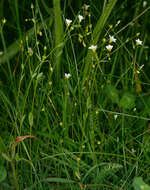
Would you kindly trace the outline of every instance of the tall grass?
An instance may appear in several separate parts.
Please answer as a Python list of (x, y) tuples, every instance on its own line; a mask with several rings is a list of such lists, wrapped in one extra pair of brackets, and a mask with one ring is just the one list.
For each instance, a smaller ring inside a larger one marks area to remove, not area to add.
[[(0, 6), (4, 11), (0, 13), (0, 53), (0, 148), (0, 189), (28, 189), (44, 190), (49, 189), (82, 189), (87, 190), (106, 189), (126, 189), (131, 190), (141, 184), (149, 183), (149, 134), (150, 106), (149, 89), (150, 84), (149, 73), (149, 32), (148, 28), (149, 22), (149, 2), (143, 7), (143, 1), (135, 2), (120, 2), (116, 0), (104, 1), (88, 1), (86, 6), (82, 1), (77, 0), (75, 6), (73, 1), (62, 1), (58, 0), (48, 1), (36, 1), (32, 4), (23, 0), (21, 5), (19, 1), (15, 0), (14, 3), (1, 1)], [(136, 177), (132, 185), (133, 180), (137, 175), (144, 178), (145, 183)], [(66, 19), (73, 21), (68, 25)], [(96, 49), (91, 49), (93, 44)]]

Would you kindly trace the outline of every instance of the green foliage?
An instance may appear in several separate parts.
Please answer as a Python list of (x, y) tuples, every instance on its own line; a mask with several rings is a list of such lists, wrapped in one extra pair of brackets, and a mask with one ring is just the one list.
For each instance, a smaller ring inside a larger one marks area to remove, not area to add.
[(55, 55), (55, 59), (54, 57), (56, 66), (57, 79), (59, 80), (60, 76), (61, 61), (61, 57), (63, 49), (63, 46), (62, 45), (60, 47), (60, 43), (61, 45), (62, 43), (64, 38), (63, 26), (62, 17), (60, 4), (60, 0), (53, 0), (54, 9), (55, 19), (55, 50), (56, 48)]
[(33, 116), (32, 112), (30, 112), (28, 117), (30, 126), (33, 126)]
[(95, 178), (95, 182), (99, 183), (103, 183), (105, 179), (106, 182), (107, 177), (110, 177), (114, 175), (115, 173), (116, 172), (123, 167), (122, 165), (115, 163), (106, 163), (101, 169), (96, 179)]
[(113, 103), (119, 104), (119, 93), (115, 87), (111, 85), (107, 85), (106, 88), (106, 92), (107, 96), (111, 99)]
[[(20, 41), (20, 39), (19, 39), (14, 42), (8, 47), (7, 46), (7, 50), (5, 54), (1, 55), (0, 56), (0, 64), (4, 63), (8, 60), (12, 59), (21, 49), (21, 45), (22, 45)], [(34, 35), (34, 27), (33, 27), (27, 31), (24, 38), (22, 39), (24, 40), (23, 42), (24, 44), (26, 38), (27, 36), (29, 41), (30, 41)], [(40, 29), (43, 29), (44, 25), (45, 24), (47, 23), (49, 19), (47, 19), (43, 22), (45, 23), (38, 23), (37, 27)], [(52, 20), (52, 16), (50, 19)]]
[[(137, 1), (97, 0), (87, 0), (85, 5), (82, 0), (53, 0), (33, 1), (32, 5), (27, 0), (22, 0), (20, 5), (19, 0), (9, 1), (0, 0), (0, 7), (0, 61), (0, 168), (0, 189), (33, 189), (37, 190), (58, 189), (67, 190), (80, 189), (104, 190), (113, 189), (132, 189), (141, 190), (140, 185), (147, 187), (140, 177), (135, 179), (132, 187), (131, 183), (135, 175), (143, 175), (147, 182), (150, 171), (149, 144), (150, 140), (149, 135), (150, 108), (149, 88), (150, 84), (149, 69), (150, 62), (149, 55), (149, 3), (145, 6), (142, 0)], [(66, 26), (66, 19), (71, 19), (71, 23)], [(137, 44), (137, 40), (142, 44)]]
[(7, 176), (7, 172), (4, 166), (0, 165), (0, 183), (4, 181), (5, 180)]
[(131, 109), (135, 107), (135, 96), (130, 93), (126, 92), (128, 93), (123, 94), (122, 98), (121, 99), (119, 104), (122, 108), (127, 109)]
[(128, 92), (126, 92), (121, 96), (123, 97), (119, 98), (119, 92), (115, 87), (111, 85), (107, 85), (106, 88), (106, 93), (109, 99), (111, 99), (112, 103), (118, 104), (118, 106), (124, 109), (128, 109), (130, 110), (135, 107), (135, 96)]
[(133, 186), (135, 190), (150, 190), (150, 186), (149, 186), (145, 183), (141, 177), (135, 177), (133, 182)]
[[(117, 0), (110, 0), (107, 4), (107, 6), (104, 2), (104, 6), (103, 11), (97, 22), (97, 23), (93, 31), (92, 36), (90, 42), (90, 44), (95, 44), (93, 45), (97, 44), (98, 41), (101, 34), (103, 30), (107, 20), (111, 13), (114, 7), (117, 2)], [(89, 66), (94, 56), (93, 52), (89, 49), (85, 58), (85, 65), (83, 75), (84, 73), (83, 78), (83, 85), (84, 83), (89, 70)]]

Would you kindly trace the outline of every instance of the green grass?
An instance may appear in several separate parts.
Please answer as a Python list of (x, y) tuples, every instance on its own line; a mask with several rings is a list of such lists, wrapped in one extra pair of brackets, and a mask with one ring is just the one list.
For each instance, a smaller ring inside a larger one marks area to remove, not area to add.
[[(85, 3), (91, 6), (87, 10), (83, 7), (84, 3), (80, 0), (72, 1), (49, 0), (37, 1), (33, 4), (22, 0), (22, 5), (17, 0), (13, 3), (9, 0), (0, 2), (0, 25), (0, 52), (4, 52), (0, 56), (0, 185), (0, 190), (34, 190), (48, 190), (52, 189), (71, 190), (79, 189), (90, 190), (133, 190), (142, 184), (149, 188), (146, 184), (150, 184), (149, 172), (150, 160), (149, 155), (150, 151), (149, 142), (150, 101), (149, 94), (150, 80), (149, 73), (150, 66), (149, 51), (149, 12), (150, 6), (149, 1), (143, 8), (143, 1), (123, 2), (112, 0), (108, 1), (90, 0)], [(115, 38), (117, 42), (110, 43), (109, 35)], [(98, 45), (95, 51), (90, 49), (91, 45)], [(137, 39), (142, 40), (142, 45), (135, 44)], [(107, 45), (113, 45), (112, 51), (107, 50)], [(67, 26), (66, 19), (72, 19), (71, 24)], [(81, 15), (85, 18), (80, 22), (77, 15)], [(71, 74), (67, 79), (66, 74)]]

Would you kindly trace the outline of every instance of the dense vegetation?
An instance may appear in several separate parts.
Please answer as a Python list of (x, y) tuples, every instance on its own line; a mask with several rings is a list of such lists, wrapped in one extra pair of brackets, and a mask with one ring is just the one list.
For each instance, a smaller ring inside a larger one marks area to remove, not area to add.
[[(149, 90), (150, 84), (150, 58), (149, 54), (150, 34), (149, 28), (150, 2), (141, 0), (124, 1), (110, 0), (37, 0), (33, 1), (21, 0), (0, 0), (0, 7), (0, 190), (45, 190), (56, 189), (71, 190), (75, 189), (94, 190), (106, 190), (110, 189), (117, 190), (143, 189), (138, 184), (148, 189), (150, 188), (144, 183), (150, 184), (150, 122), (150, 94)], [(142, 177), (145, 183), (139, 178), (134, 177)]]

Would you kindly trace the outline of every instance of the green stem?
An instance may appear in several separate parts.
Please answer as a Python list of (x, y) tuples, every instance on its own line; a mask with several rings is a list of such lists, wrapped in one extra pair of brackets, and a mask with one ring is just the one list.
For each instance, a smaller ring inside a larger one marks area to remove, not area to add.
[(20, 26), (19, 12), (18, 4), (18, 0), (15, 0), (15, 6), (16, 12), (16, 16), (17, 28), (19, 32), (19, 36), (21, 40), (22, 37), (22, 32)]
[(17, 178), (15, 167), (15, 165), (12, 159), (10, 163), (11, 163), (11, 164), (13, 175), (15, 183), (16, 190), (19, 190), (19, 184)]
[(53, 4), (55, 17), (55, 48), (56, 48), (55, 53), (55, 57), (56, 73), (57, 73), (56, 76), (58, 81), (60, 78), (60, 73), (61, 75), (60, 70), (61, 56), (63, 49), (63, 43), (62, 45), (63, 39), (63, 34), (64, 34), (63, 30), (63, 26), (61, 13), (60, 0), (53, 0)]
[[(8, 54), (7, 53), (7, 49), (4, 36), (3, 29), (4, 25), (3, 27), (0, 23), (0, 32), (3, 46), (4, 50), (4, 55)], [(10, 63), (8, 57), (6, 57), (7, 65), (8, 65), (8, 69), (11, 81), (10, 79), (11, 83), (13, 81), (12, 78), (12, 74), (10, 66)]]
[[(110, 0), (108, 4), (107, 3), (107, 7), (106, 4), (104, 4), (105, 8), (104, 7), (103, 12), (98, 21), (95, 27), (91, 38), (91, 42), (90, 43), (94, 45), (96, 45), (98, 42), (100, 36), (102, 32), (106, 22), (108, 18), (111, 13), (113, 8), (115, 5), (117, 1), (118, 0)], [(92, 61), (93, 53), (91, 50), (88, 50), (87, 57), (86, 55), (85, 61), (85, 65), (83, 73), (83, 78), (82, 83), (84, 86), (84, 84), (87, 79), (87, 74), (89, 70), (90, 65)]]

